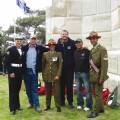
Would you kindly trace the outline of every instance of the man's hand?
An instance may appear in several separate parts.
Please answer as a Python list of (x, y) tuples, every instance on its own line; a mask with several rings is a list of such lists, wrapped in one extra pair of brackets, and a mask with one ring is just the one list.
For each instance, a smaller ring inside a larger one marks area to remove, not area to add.
[(99, 84), (103, 84), (104, 82), (104, 80), (99, 80)]
[(15, 78), (15, 73), (11, 73), (10, 76), (10, 78)]

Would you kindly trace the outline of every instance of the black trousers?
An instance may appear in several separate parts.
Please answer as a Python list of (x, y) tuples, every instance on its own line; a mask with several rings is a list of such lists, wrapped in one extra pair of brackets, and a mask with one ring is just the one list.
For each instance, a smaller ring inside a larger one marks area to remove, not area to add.
[(61, 105), (64, 105), (65, 103), (65, 94), (67, 94), (67, 100), (69, 105), (71, 105), (73, 102), (73, 86), (74, 72), (73, 68), (68, 69), (64, 69), (64, 66), (62, 70), (61, 83)]
[(10, 78), (9, 73), (8, 76), (9, 90), (9, 105), (10, 111), (13, 111), (20, 108), (20, 104), (19, 93), (21, 88), (22, 80), (22, 76), (21, 72), (17, 72), (16, 74), (15, 72), (15, 78)]

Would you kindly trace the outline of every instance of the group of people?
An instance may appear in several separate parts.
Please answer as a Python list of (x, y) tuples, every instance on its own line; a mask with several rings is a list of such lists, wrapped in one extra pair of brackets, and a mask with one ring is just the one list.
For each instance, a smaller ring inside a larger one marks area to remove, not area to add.
[[(94, 47), (90, 50), (83, 46), (83, 42), (81, 39), (73, 40), (69, 37), (69, 32), (66, 30), (62, 30), (60, 39), (56, 42), (53, 38), (48, 41), (47, 47), (40, 45), (36, 45), (36, 37), (32, 36), (29, 43), (23, 47), (20, 39), (16, 38), (15, 42), (15, 46), (10, 47), (7, 51), (7, 64), (8, 70), (9, 92), (9, 103), (10, 111), (14, 116), (17, 110), (21, 110), (20, 103), (19, 94), (21, 86), (22, 80), (23, 78), (25, 83), (26, 93), (28, 98), (29, 104), (29, 108), (34, 108), (38, 112), (42, 111), (40, 106), (39, 99), (37, 91), (38, 87), (38, 72), (42, 72), (42, 76), (45, 83), (46, 93), (46, 107), (43, 111), (47, 111), (51, 109), (51, 99), (53, 93), (54, 95), (54, 99), (57, 112), (61, 112), (61, 106), (65, 106), (66, 104), (65, 98), (67, 98), (68, 106), (70, 109), (74, 109), (73, 100), (73, 90), (74, 74), (77, 87), (77, 109), (79, 110), (83, 109), (86, 111), (91, 110), (91, 113), (86, 117), (91, 118), (97, 117), (100, 113), (104, 113), (104, 109), (101, 96), (104, 82), (108, 78), (107, 73), (108, 63), (107, 50), (102, 46), (98, 43), (98, 39), (101, 38), (96, 31), (92, 31), (87, 38)], [(83, 85), (86, 90), (86, 105), (84, 105), (84, 101), (82, 91)], [(95, 103), (93, 104), (91, 92), (91, 85), (94, 90), (94, 99)]]

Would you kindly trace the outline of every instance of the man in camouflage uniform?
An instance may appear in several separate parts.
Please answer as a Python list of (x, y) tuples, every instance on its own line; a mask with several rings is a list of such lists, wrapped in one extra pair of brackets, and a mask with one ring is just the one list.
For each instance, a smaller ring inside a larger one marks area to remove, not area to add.
[(98, 39), (102, 37), (100, 36), (99, 36), (97, 32), (92, 31), (88, 37), (86, 38), (90, 40), (90, 41), (93, 46), (92, 50), (91, 48), (90, 59), (90, 80), (92, 84), (94, 91), (94, 95), (95, 103), (93, 107), (93, 111), (86, 117), (91, 118), (97, 117), (99, 113), (104, 113), (104, 107), (102, 101), (102, 95), (103, 85), (104, 81), (108, 79), (107, 73), (108, 67), (108, 59), (107, 52), (106, 48), (105, 48), (98, 43)]
[(42, 62), (42, 70), (43, 80), (45, 81), (46, 93), (46, 107), (45, 111), (48, 111), (50, 109), (51, 105), (52, 87), (53, 89), (55, 103), (57, 110), (57, 112), (61, 112), (60, 101), (60, 80), (62, 65), (62, 54), (59, 52), (55, 51), (56, 42), (52, 39), (50, 39), (48, 43), (48, 45), (50, 49), (49, 51), (44, 53), (43, 55)]

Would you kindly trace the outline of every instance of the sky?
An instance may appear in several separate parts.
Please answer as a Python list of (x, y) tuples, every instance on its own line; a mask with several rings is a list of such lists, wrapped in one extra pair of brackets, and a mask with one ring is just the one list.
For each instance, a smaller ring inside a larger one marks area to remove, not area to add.
[[(16, 0), (1, 0), (0, 5), (0, 25), (4, 31), (6, 29), (10, 26), (8, 25), (13, 25), (15, 20), (18, 18), (16, 17), (24, 17), (25, 15), (23, 10), (16, 5)], [(26, 3), (28, 7), (30, 7), (31, 10), (40, 9), (38, 10), (42, 9), (45, 9), (51, 5), (52, 1), (53, 0), (24, 0)]]

